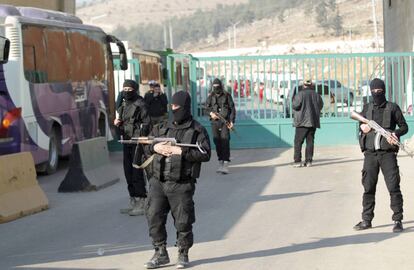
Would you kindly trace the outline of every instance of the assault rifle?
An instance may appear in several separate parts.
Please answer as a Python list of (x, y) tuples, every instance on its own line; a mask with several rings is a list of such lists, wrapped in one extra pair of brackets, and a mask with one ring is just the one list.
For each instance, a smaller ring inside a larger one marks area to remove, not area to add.
[(237, 132), (235, 128), (230, 126), (230, 122), (225, 119), (220, 113), (217, 113), (213, 112), (215, 116), (216, 115), (218, 117), (220, 121), (224, 123), (229, 130), (233, 132), (237, 135)]
[(382, 136), (386, 139), (392, 138), (396, 141), (396, 145), (402, 150), (408, 154), (412, 159), (414, 155), (413, 151), (409, 151), (408, 148), (394, 137), (391, 132), (386, 130), (373, 120), (369, 120), (365, 118), (361, 115), (354, 111), (351, 114), (351, 119), (356, 120), (363, 123), (368, 125), (369, 127), (373, 129)]
[(151, 144), (155, 143), (166, 142), (170, 144), (172, 146), (186, 147), (197, 148), (202, 154), (206, 154), (207, 153), (198, 142), (195, 144), (178, 143), (175, 138), (169, 138), (159, 137), (149, 136), (147, 137), (134, 137), (129, 140), (119, 140), (118, 142), (122, 143), (123, 144)]

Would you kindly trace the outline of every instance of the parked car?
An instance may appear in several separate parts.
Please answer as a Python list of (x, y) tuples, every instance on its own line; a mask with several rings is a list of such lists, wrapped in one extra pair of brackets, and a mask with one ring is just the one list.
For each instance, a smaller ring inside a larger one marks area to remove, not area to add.
[(349, 106), (353, 104), (354, 98), (354, 91), (351, 89), (342, 85), (338, 80), (326, 80), (322, 81), (316, 81), (315, 83), (316, 85), (320, 84), (324, 83), (323, 84), (327, 85), (330, 90), (330, 92), (334, 97), (336, 101), (336, 103), (343, 103), (347, 106)]
[[(335, 100), (333, 92), (329, 93), (329, 86), (325, 84), (317, 83), (315, 83), (311, 85), (312, 89), (317, 91), (318, 94), (321, 95), (322, 99), (324, 103), (324, 106), (322, 110), (322, 113), (326, 116), (331, 113), (333, 115), (334, 110), (333, 106), (335, 105)], [(290, 117), (291, 115), (291, 105), (294, 97), (298, 92), (303, 90), (303, 83), (301, 80), (301, 82), (297, 84), (293, 84), (287, 96), (284, 100), (285, 117)]]
[(301, 79), (290, 79), (292, 80), (268, 81), (266, 84), (266, 100), (270, 102), (276, 103), (283, 104), (286, 98), (289, 93), (289, 89), (292, 89), (296, 84), (300, 84), (304, 81)]

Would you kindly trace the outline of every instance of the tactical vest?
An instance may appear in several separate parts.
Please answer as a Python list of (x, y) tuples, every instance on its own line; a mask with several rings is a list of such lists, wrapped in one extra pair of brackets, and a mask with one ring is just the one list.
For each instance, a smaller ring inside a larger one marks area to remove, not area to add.
[[(389, 102), (387, 102), (385, 109), (384, 107), (383, 119), (382, 124), (378, 123), (379, 124), (385, 129), (390, 129), (391, 127), (392, 109), (392, 104)], [(373, 103), (369, 103), (368, 106), (368, 108), (366, 116), (368, 120), (372, 120), (373, 118), (373, 113), (374, 105)]]
[[(398, 147), (393, 145), (389, 144), (384, 137), (375, 138), (380, 135), (372, 131), (367, 134), (360, 132), (360, 146), (362, 151), (369, 150), (373, 151), (377, 150), (392, 151), (398, 151)], [(384, 109), (382, 123), (377, 123), (382, 127), (387, 130), (391, 129), (392, 114), (393, 108), (393, 104), (388, 101)], [(366, 117), (369, 120), (373, 120), (373, 115), (374, 105), (372, 102), (368, 104), (368, 106)], [(379, 149), (375, 149), (376, 144)], [(371, 149), (373, 144), (374, 145), (374, 149)]]
[(212, 107), (213, 111), (219, 113), (227, 120), (229, 120), (228, 117), (229, 117), (231, 108), (230, 108), (228, 100), (228, 93), (224, 92), (222, 95), (218, 96), (217, 96), (214, 94), (212, 94)]
[(138, 137), (140, 132), (139, 128), (141, 124), (140, 113), (141, 107), (140, 109), (140, 104), (141, 102), (139, 98), (137, 100), (132, 103), (128, 104), (127, 104), (125, 100), (123, 101), (119, 114), (123, 122), (122, 126), (123, 134), (126, 140), (127, 139), (134, 137)]
[[(152, 163), (152, 175), (161, 181), (185, 182), (186, 181), (194, 180), (200, 176), (201, 162), (192, 162), (185, 160), (182, 155), (172, 155), (171, 157), (167, 157), (157, 154), (154, 159)], [(185, 130), (181, 140), (176, 139), (178, 143), (184, 143), (195, 144), (199, 133), (195, 128), (193, 122), (190, 127), (186, 130)], [(169, 127), (160, 127), (158, 137), (168, 137), (169, 131)]]

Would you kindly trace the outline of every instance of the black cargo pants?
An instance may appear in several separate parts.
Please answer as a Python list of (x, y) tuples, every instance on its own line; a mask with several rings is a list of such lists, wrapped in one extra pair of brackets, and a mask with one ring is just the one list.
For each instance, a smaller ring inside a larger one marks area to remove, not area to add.
[(362, 219), (365, 220), (370, 221), (374, 218), (375, 196), (378, 179), (379, 170), (380, 168), (384, 176), (385, 182), (390, 195), (390, 206), (393, 212), (392, 220), (397, 221), (401, 221), (403, 218), (403, 199), (400, 187), (400, 181), (399, 168), (397, 162), (397, 156), (395, 152), (382, 152), (384, 151), (370, 152), (367, 151), (363, 154), (365, 155), (362, 173), (362, 184), (364, 188), (363, 201), (363, 206)]
[(193, 197), (195, 190), (195, 184), (193, 180), (180, 183), (170, 181), (162, 182), (152, 177), (149, 183), (149, 188), (146, 209), (146, 213), (149, 229), (149, 235), (152, 239), (154, 247), (166, 245), (167, 239), (166, 223), (168, 214), (170, 210), (174, 220), (174, 225), (177, 232), (177, 245), (179, 248), (188, 249), (192, 247), (193, 243), (193, 238), (192, 225), (195, 221), (195, 213)]
[(214, 120), (212, 121), (211, 121), (213, 140), (216, 147), (217, 157), (218, 155), (218, 160), (225, 161), (230, 161), (230, 137), (229, 130), (223, 122), (219, 120)]
[[(141, 164), (142, 154), (142, 147), (138, 145), (128, 144), (123, 144), (123, 164), (124, 172), (128, 187), (128, 190), (130, 197), (146, 197), (146, 191), (144, 174), (143, 173), (143, 169), (137, 169), (132, 166), (133, 163)], [(136, 151), (136, 147), (139, 147), (137, 153)]]

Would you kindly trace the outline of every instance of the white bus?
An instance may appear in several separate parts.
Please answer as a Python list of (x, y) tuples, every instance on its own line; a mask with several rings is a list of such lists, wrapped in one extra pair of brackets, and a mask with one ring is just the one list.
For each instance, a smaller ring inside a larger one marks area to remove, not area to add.
[(114, 37), (105, 34), (99, 27), (84, 25), (80, 19), (73, 15), (34, 8), (0, 5), (0, 35), (10, 39), (10, 52), (8, 62), (0, 65), (0, 155), (26, 151), (32, 152), (38, 170), (51, 174), (57, 169), (58, 157), (70, 154), (73, 143), (98, 136), (105, 136), (112, 140), (109, 124), (115, 114), (113, 64), (110, 43), (116, 43), (121, 53), (121, 66), (125, 70), (127, 60), (123, 44)]

